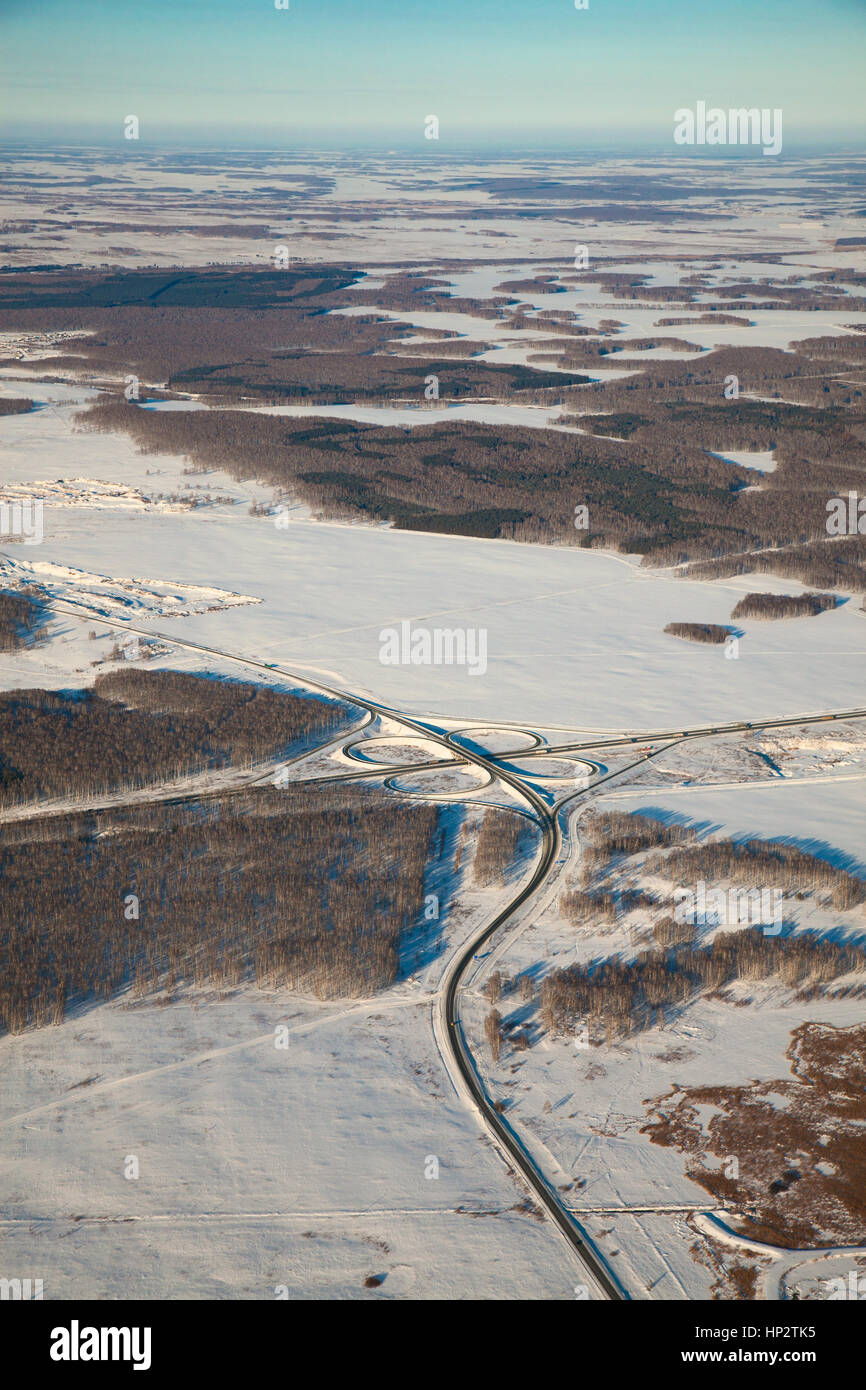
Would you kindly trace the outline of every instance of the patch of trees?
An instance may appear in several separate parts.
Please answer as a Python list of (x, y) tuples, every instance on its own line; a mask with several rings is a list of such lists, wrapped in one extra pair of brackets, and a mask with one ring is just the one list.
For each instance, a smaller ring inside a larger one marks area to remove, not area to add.
[(44, 608), (38, 600), (25, 594), (0, 591), (0, 650), (14, 650), (26, 645), (39, 635), (44, 621)]
[(615, 896), (611, 893), (588, 893), (576, 888), (563, 893), (559, 900), (559, 908), (564, 917), (572, 924), (577, 926), (592, 922), (603, 927), (611, 925), (617, 921), (617, 908)]
[(668, 878), (679, 884), (690, 884), (700, 880), (715, 883), (730, 881), (741, 884), (783, 888), (790, 893), (826, 892), (834, 909), (847, 910), (866, 901), (866, 886), (859, 877), (795, 846), (784, 842), (751, 839), (746, 841), (706, 840), (697, 844), (673, 847), (667, 854), (651, 856), (645, 865), (648, 871)]
[(437, 807), (398, 804), (381, 792), (266, 790), (177, 808), (158, 805), (7, 827), (0, 853), (0, 1024), (10, 1032), (61, 1021), (69, 1006), (90, 1005), (123, 993), (130, 1002), (189, 988), (225, 991), (249, 982), (262, 989), (304, 990), (323, 998), (370, 995), (397, 978), (401, 934), (421, 921), (426, 864), (440, 838)]
[(496, 1008), (490, 1010), (485, 1019), (485, 1035), (491, 1050), (492, 1059), (495, 1064), (499, 1061), (503, 1036), (502, 1017)]
[(722, 578), (751, 573), (773, 574), (825, 589), (838, 588), (859, 592), (866, 591), (866, 536), (838, 537), (831, 542), (794, 546), (764, 554), (758, 552), (690, 564), (684, 572), (688, 577), (701, 579)]
[(696, 839), (696, 832), (689, 826), (677, 824), (666, 825), (659, 820), (634, 813), (608, 811), (600, 813), (592, 813), (582, 818), (580, 824), (580, 835), (583, 846), (582, 864), (585, 876), (589, 876), (596, 869), (606, 866), (614, 855), (631, 856), (651, 848), (666, 847), (688, 843)]
[(521, 815), (491, 807), (484, 812), (477, 838), (473, 869), (475, 883), (483, 887), (501, 884), (508, 878), (519, 858), (524, 853), (529, 831), (529, 823)]
[[(784, 547), (828, 549), (826, 499), (857, 487), (866, 463), (866, 452), (838, 411), (820, 412), (788, 429), (772, 415), (811, 415), (804, 407), (762, 406), (762, 415), (749, 414), (740, 401), (719, 408), (721, 419), (706, 429), (706, 447), (693, 441), (693, 425), (702, 431), (706, 402), (689, 402), (681, 418), (663, 419), (659, 400), (647, 390), (619, 414), (629, 417), (622, 442), (586, 435), (448, 422), (406, 430), (342, 421), (309, 422), (232, 411), (158, 412), (137, 410), (124, 403), (100, 405), (78, 417), (84, 427), (129, 432), (146, 452), (187, 453), (194, 466), (222, 467), (240, 478), (257, 477), (328, 517), (388, 520), (399, 527), (572, 544), (602, 545), (645, 555), (645, 563), (683, 565), (739, 555), (746, 569), (754, 556), (766, 551), (768, 567), (784, 565)], [(723, 443), (732, 448), (776, 448), (778, 468), (750, 490), (755, 474), (708, 453)], [(566, 493), (589, 507), (590, 530), (575, 531)], [(578, 388), (595, 401), (609, 403), (592, 388)], [(851, 584), (863, 581), (862, 570), (851, 566)], [(834, 587), (837, 580), (808, 579), (817, 586)], [(590, 421), (603, 431), (611, 427), (606, 417)]]
[(22, 413), (29, 413), (34, 407), (34, 400), (27, 398), (0, 397), (0, 416), (12, 415)]
[(392, 353), (375, 355), (352, 352), (297, 351), (274, 353), (264, 360), (191, 366), (172, 375), (168, 384), (172, 390), (205, 394), (220, 402), (253, 399), (263, 404), (300, 403), (351, 403), (382, 404), (415, 399), (424, 407), (426, 378), (432, 374), (438, 378), (440, 397), (450, 400), (505, 399), (516, 393), (548, 391), (587, 381), (588, 377), (518, 365), (497, 366), (483, 361), (438, 360), (435, 355), (424, 357), (410, 365), (400, 364)]
[(623, 412), (615, 412), (605, 415), (569, 415), (564, 422), (602, 436), (612, 436), (625, 439), (631, 437), (638, 429), (651, 423), (648, 418), (640, 415)]
[(0, 308), (5, 310), (114, 308), (140, 306), (261, 310), (295, 300), (321, 300), (359, 281), (362, 273), (330, 265), (269, 270), (242, 268), (186, 268), (101, 271), (30, 271), (26, 278), (12, 274), (0, 275)]
[[(696, 829), (690, 825), (670, 824), (637, 813), (613, 812), (593, 813), (580, 821), (585, 877), (610, 867), (615, 856), (632, 857), (652, 850), (642, 866), (646, 872), (686, 885), (704, 881), (710, 884), (731, 881), (739, 884), (780, 887), (792, 895), (819, 892), (827, 893), (834, 908), (847, 910), (866, 901), (866, 884), (856, 875), (785, 841), (754, 839), (739, 841), (727, 839), (699, 839)], [(611, 900), (611, 893), (603, 888), (600, 893), (584, 894), (586, 907), (576, 902), (572, 910), (580, 914), (595, 910), (597, 906)], [(621, 906), (652, 906), (653, 900), (620, 888)]]
[[(661, 175), (623, 172), (605, 173), (565, 180), (528, 173), (517, 175), (493, 175), (477, 178), (456, 180), (452, 187), (456, 191), (485, 190), (494, 199), (520, 203), (536, 201), (555, 202), (572, 202), (578, 199), (597, 198), (642, 202), (656, 198), (662, 202), (693, 201), (696, 187), (689, 181), (683, 181)], [(746, 187), (735, 187), (725, 178), (712, 183), (701, 184), (701, 196), (724, 199), (746, 195), (752, 191)], [(635, 280), (634, 276), (620, 272), (624, 279)], [(676, 259), (659, 256), (659, 260)]]
[(661, 335), (655, 338), (618, 339), (611, 351), (622, 352), (626, 353), (652, 350), (659, 347), (680, 352), (700, 352), (702, 348), (699, 344), (680, 338)]
[(696, 933), (694, 925), (684, 922), (678, 922), (671, 916), (664, 916), (653, 924), (653, 934), (658, 944), (663, 947), (679, 946), (692, 943), (695, 939)]
[(570, 889), (564, 893), (559, 900), (560, 913), (572, 924), (578, 926), (588, 923), (605, 928), (615, 925), (620, 912), (629, 912), (636, 909), (651, 910), (658, 905), (656, 900), (648, 894), (629, 890), (590, 892), (579, 889)]
[(186, 369), (249, 365), (254, 376), (268, 361), (288, 350), (351, 351), (359, 355), (393, 346), (392, 340), (413, 331), (375, 313), (349, 316), (325, 312), (350, 302), (346, 289), (359, 273), (324, 267), (319, 271), (184, 271), (178, 280), (177, 272), (131, 271), (108, 277), (90, 272), (28, 273), (26, 287), (22, 276), (0, 274), (0, 329), (18, 331), (63, 331), (70, 334), (63, 346), (66, 354), (42, 359), (39, 366), (47, 373), (67, 371), (120, 380), (134, 372), (144, 382), (163, 382)]
[(780, 619), (805, 616), (812, 616), (836, 608), (838, 600), (834, 594), (820, 593), (809, 593), (795, 596), (750, 592), (738, 601), (731, 614), (732, 618)]
[[(401, 527), (479, 535), (497, 534), (520, 539), (613, 545), (627, 550), (650, 551), (673, 535), (700, 535), (699, 508), (717, 505), (729, 516), (735, 504), (731, 465), (695, 450), (693, 474), (685, 460), (676, 462), (674, 479), (660, 472), (657, 457), (629, 443), (534, 429), (448, 422), (406, 430), (322, 419), (313, 425), (298, 419), (232, 411), (159, 412), (133, 409), (127, 403), (103, 403), (76, 417), (83, 428), (128, 432), (145, 452), (183, 453), (196, 465), (223, 468), (241, 478), (255, 477), (307, 502), (320, 515), (337, 518), (386, 519)], [(572, 505), (563, 504), (566, 494), (590, 506), (591, 532), (575, 531)]]
[(694, 840), (697, 834), (690, 826), (678, 824), (667, 824), (657, 819), (636, 813), (605, 811), (592, 813), (583, 817), (580, 823), (581, 838), (587, 846), (608, 857), (613, 853), (633, 854), (650, 847), (679, 845)]
[(538, 274), (537, 276), (503, 282), (495, 287), (498, 291), (511, 294), (516, 293), (525, 293), (536, 294), (565, 292), (565, 286), (558, 283), (556, 277), (552, 275)]
[(669, 317), (656, 320), (656, 326), (661, 327), (694, 325), (714, 323), (750, 327), (751, 320), (745, 317), (721, 312), (707, 312), (690, 317)]
[[(478, 318), (497, 319), (511, 301), (508, 296), (495, 294), (490, 298), (478, 299), (456, 296), (449, 292), (450, 281), (444, 278), (434, 279), (427, 270), (401, 270), (387, 276), (383, 285), (372, 292), (377, 307), (395, 312), (436, 311), (462, 313)], [(441, 214), (444, 221), (450, 218), (450, 213)], [(432, 218), (439, 215), (431, 211)]]
[(665, 625), (664, 632), (682, 639), (694, 642), (714, 644), (724, 643), (730, 634), (732, 630), (724, 625), (673, 622)]
[(286, 755), (309, 739), (323, 739), (351, 720), (358, 712), (338, 703), (249, 683), (203, 677), (178, 672), (123, 669), (97, 677), (92, 690), (61, 692), (22, 689), (0, 694), (0, 805), (49, 796), (91, 794), (112, 789), (141, 786), (195, 772), (235, 765), (246, 766), (269, 757)]
[(703, 991), (718, 991), (740, 980), (777, 980), (790, 989), (803, 990), (811, 986), (822, 986), (849, 973), (866, 971), (866, 948), (856, 945), (840, 945), (803, 934), (786, 938), (765, 936), (757, 927), (717, 935), (709, 945), (696, 949), (689, 945), (642, 952), (633, 961), (611, 960), (571, 966), (548, 974), (542, 985), (541, 1007), (544, 1026), (551, 1032), (573, 1032), (585, 1022), (592, 1036), (606, 1038), (608, 1042), (665, 1022), (671, 1010), (681, 1008)]

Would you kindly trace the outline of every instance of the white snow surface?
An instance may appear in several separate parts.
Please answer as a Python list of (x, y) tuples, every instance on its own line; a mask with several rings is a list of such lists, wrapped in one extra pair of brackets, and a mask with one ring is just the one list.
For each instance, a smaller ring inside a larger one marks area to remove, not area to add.
[[(80, 601), (75, 575), (82, 572), (143, 593), (231, 592), (235, 607), (220, 603), (218, 612), (190, 612), (169, 636), (280, 664), (416, 713), (544, 725), (644, 729), (857, 706), (866, 687), (863, 614), (856, 599), (814, 619), (774, 624), (743, 621), (738, 660), (727, 660), (721, 648), (683, 642), (662, 632), (668, 621), (726, 622), (739, 595), (758, 585), (749, 576), (698, 584), (642, 568), (636, 560), (595, 551), (395, 531), (386, 527), (318, 522), (297, 509), (286, 529), (248, 513), (248, 501), (270, 499), (269, 490), (213, 472), (199, 485), (207, 492), (237, 500), (187, 511), (128, 507), (125, 492), (113, 507), (110, 495), (44, 500), (44, 540), (40, 546), (7, 544), (1, 550), (22, 575), (29, 565), (49, 566), (53, 595)], [(0, 476), (17, 490), (46, 479), (45, 458), (51, 456), (54, 477), (83, 478), (139, 491), (172, 493), (185, 485), (184, 460), (139, 455), (129, 440), (73, 429), (74, 404), (66, 401), (47, 410), (0, 419)], [(465, 666), (382, 665), (380, 632), (405, 620), (430, 628), (484, 629), (487, 634), (487, 670), (473, 676)], [(161, 604), (135, 604), (136, 621), (152, 631), (165, 630)], [(802, 593), (802, 585), (772, 578), (772, 591)], [(562, 506), (570, 515), (579, 499), (568, 497)]]

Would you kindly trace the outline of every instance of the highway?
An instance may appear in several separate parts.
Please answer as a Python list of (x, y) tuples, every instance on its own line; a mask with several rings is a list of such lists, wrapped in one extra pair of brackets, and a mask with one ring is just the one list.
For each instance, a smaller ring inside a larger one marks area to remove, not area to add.
[[(279, 665), (176, 638), (175, 634), (164, 634), (57, 603), (47, 604), (54, 611), (151, 638), (161, 638), (173, 646), (277, 675), (367, 712), (365, 721), (331, 740), (325, 747), (352, 738), (379, 716), (449, 750), (449, 763), (471, 763), (511, 789), (526, 805), (542, 833), (542, 851), (533, 874), (513, 899), (457, 952), (447, 968), (438, 995), (441, 1036), (467, 1100), (475, 1107), (508, 1165), (513, 1168), (576, 1255), (595, 1294), (602, 1299), (626, 1300), (630, 1297), (609, 1264), (530, 1156), (520, 1139), (488, 1097), (470, 1051), (460, 1019), (460, 993), (477, 951), (509, 922), (545, 882), (561, 851), (560, 815), (566, 805), (640, 765), (681, 741), (721, 734), (866, 717), (866, 709), (801, 714), (797, 716), (609, 737), (588, 742), (542, 745), (538, 734), (536, 746), (491, 755), (458, 741), (460, 731), (444, 732), (380, 703), (300, 675)], [(657, 742), (663, 746), (641, 753), (634, 761), (596, 778), (589, 786), (568, 792), (549, 806), (527, 778), (502, 765), (510, 757), (529, 758)], [(372, 778), (388, 778), (400, 772), (415, 772), (447, 765), (441, 760), (398, 766), (381, 765), (311, 778), (293, 784), (298, 786)], [(248, 781), (236, 787), (183, 793), (163, 798), (167, 804), (218, 797), (249, 789), (255, 783)], [(483, 728), (497, 727), (495, 720)], [(273, 769), (265, 780), (273, 781)]]

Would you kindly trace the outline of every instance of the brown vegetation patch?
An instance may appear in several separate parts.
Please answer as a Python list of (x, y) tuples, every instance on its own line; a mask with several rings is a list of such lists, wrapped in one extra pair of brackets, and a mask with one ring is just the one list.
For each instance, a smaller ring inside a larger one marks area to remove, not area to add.
[(484, 812), (477, 838), (473, 869), (475, 882), (482, 887), (502, 884), (513, 869), (528, 838), (529, 823), (521, 815), (491, 807)]
[[(676, 1148), (688, 1158), (688, 1176), (721, 1201), (735, 1205), (744, 1215), (743, 1235), (770, 1244), (790, 1248), (861, 1245), (866, 1224), (866, 1023), (840, 1029), (824, 1023), (805, 1023), (795, 1030), (787, 1053), (794, 1078), (734, 1087), (691, 1087), (647, 1103), (653, 1117), (644, 1130), (655, 1144)], [(730, 1155), (738, 1159), (738, 1177), (728, 1177), (720, 1163)], [(718, 1110), (704, 1125), (698, 1118), (700, 1106), (713, 1106)]]
[[(661, 901), (627, 884), (631, 858), (641, 855), (633, 870), (682, 885), (706, 883), (709, 908), (693, 908), (657, 917), (652, 929), (657, 946), (640, 951), (633, 959), (604, 958), (550, 972), (542, 983), (541, 1002), (544, 1025), (552, 1031), (571, 1031), (587, 1022), (596, 1038), (615, 1039), (664, 1022), (700, 994), (747, 1006), (750, 1001), (728, 993), (736, 981), (775, 981), (804, 1000), (828, 994), (828, 985), (850, 973), (866, 971), (866, 945), (838, 943), (805, 931), (785, 937), (760, 930), (766, 889), (785, 889), (791, 898), (819, 896), (835, 909), (848, 911), (866, 902), (866, 885), (857, 875), (784, 841), (701, 839), (693, 827), (662, 822), (639, 814), (609, 812), (589, 815), (581, 823), (583, 889), (568, 891), (560, 900), (561, 911), (578, 926), (588, 922), (608, 932), (632, 909), (657, 910)], [(740, 886), (724, 894), (724, 921), (738, 929), (719, 933), (708, 945), (696, 945), (699, 924), (717, 928), (711, 889), (732, 882)], [(841, 986), (841, 993), (850, 997), (866, 996), (866, 980)]]
[[(822, 589), (866, 590), (866, 537), (828, 538), (826, 500), (861, 488), (866, 461), (866, 422), (859, 379), (866, 359), (866, 334), (809, 339), (792, 350), (722, 347), (687, 361), (641, 361), (633, 376), (587, 384), (584, 373), (636, 343), (599, 336), (613, 325), (606, 319), (597, 333), (549, 315), (528, 315), (501, 297), (480, 301), (455, 297), (426, 269), (392, 273), (367, 313), (353, 317), (330, 311), (364, 303), (361, 271), (325, 264), (281, 270), (230, 268), (117, 271), (43, 271), (0, 275), (0, 331), (78, 334), (41, 365), (47, 375), (65, 371), (119, 382), (129, 373), (219, 401), (369, 401), (423, 398), (425, 376), (440, 375), (440, 400), (507, 397), (588, 412), (562, 419), (613, 438), (545, 430), (442, 424), (408, 432), (336, 421), (316, 425), (233, 412), (144, 412), (125, 402), (98, 406), (84, 417), (91, 428), (128, 431), (147, 451), (185, 453), (196, 463), (267, 481), (330, 517), (387, 520), (402, 528), (611, 548), (641, 555), (653, 565), (689, 565), (688, 575), (776, 572)], [(412, 343), (410, 361), (395, 354), (414, 328), (382, 317), (384, 310), (450, 310), (549, 331), (548, 358), (536, 353), (532, 366), (500, 366), (465, 356), (471, 344)], [(715, 288), (721, 308), (743, 310), (751, 301), (811, 308), (848, 302), (839, 272), (824, 273), (818, 291), (796, 282), (747, 281)], [(737, 315), (714, 312), (694, 297), (708, 288), (705, 274), (677, 286), (647, 286), (645, 274), (607, 269), (592, 275), (605, 293), (652, 302), (683, 303), (696, 319), (722, 322)], [(755, 473), (712, 456), (713, 451), (774, 449), (777, 467), (756, 482)], [(741, 382), (740, 398), (723, 400), (720, 386), (731, 373)], [(589, 507), (589, 531), (573, 528), (575, 501)]]
[(746, 841), (716, 839), (673, 848), (668, 853), (650, 856), (645, 865), (648, 872), (668, 878), (679, 884), (693, 884), (700, 880), (716, 884), (727, 881), (743, 884), (782, 888), (792, 894), (823, 893), (834, 908), (845, 911), (866, 901), (866, 886), (860, 878), (828, 861), (783, 841), (750, 839)]

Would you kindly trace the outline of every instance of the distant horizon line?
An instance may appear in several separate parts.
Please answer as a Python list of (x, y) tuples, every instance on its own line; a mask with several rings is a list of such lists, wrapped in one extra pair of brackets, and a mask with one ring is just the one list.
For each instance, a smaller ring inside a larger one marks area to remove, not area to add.
[[(21, 134), (0, 129), (0, 149), (8, 151), (95, 151), (110, 156), (123, 155), (128, 159), (168, 153), (293, 156), (362, 154), (368, 157), (387, 157), (397, 155), (430, 163), (443, 163), (473, 155), (488, 159), (517, 160), (528, 157), (545, 157), (551, 160), (642, 157), (669, 158), (672, 162), (705, 163), (756, 161), (767, 167), (760, 148), (748, 145), (684, 146), (655, 136), (594, 138), (590, 144), (559, 137), (519, 143), (502, 138), (496, 143), (480, 137), (449, 138), (432, 146), (415, 138), (377, 138), (373, 135), (353, 139), (324, 135), (282, 140), (264, 137), (199, 140), (189, 133), (172, 137), (158, 135), (127, 142), (121, 133), (114, 139), (102, 135), (59, 138), (50, 132)], [(786, 136), (784, 149), (773, 163), (778, 165), (788, 159), (841, 157), (866, 160), (866, 133), (844, 139), (816, 138), (809, 140)]]

